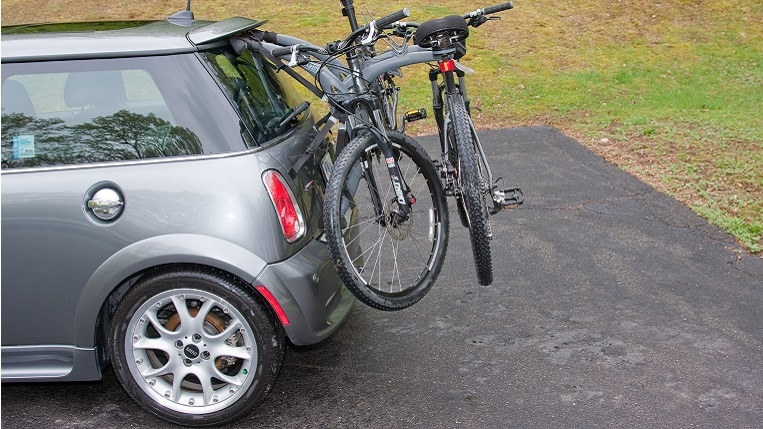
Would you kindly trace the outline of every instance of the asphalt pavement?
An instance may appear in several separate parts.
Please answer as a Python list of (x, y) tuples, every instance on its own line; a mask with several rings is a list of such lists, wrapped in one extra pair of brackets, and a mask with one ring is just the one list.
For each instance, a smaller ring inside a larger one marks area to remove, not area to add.
[[(357, 304), (346, 325), (326, 341), (313, 347), (288, 349), (280, 377), (269, 398), (247, 417), (228, 428), (758, 428), (763, 427), (763, 259), (745, 253), (730, 237), (672, 199), (637, 180), (550, 127), (495, 130), (481, 134), (496, 176), (505, 176), (508, 185), (522, 187), (526, 200), (521, 208), (492, 217), (495, 284), (485, 287), (477, 285), (466, 232), (451, 206), (451, 242), (445, 266), (435, 287), (417, 306), (398, 312), (382, 312)], [(2, 385), (2, 428), (104, 428), (173, 427), (150, 416), (126, 397), (109, 369), (103, 381), (97, 383)], [(434, 138), (418, 139), (435, 154)]]

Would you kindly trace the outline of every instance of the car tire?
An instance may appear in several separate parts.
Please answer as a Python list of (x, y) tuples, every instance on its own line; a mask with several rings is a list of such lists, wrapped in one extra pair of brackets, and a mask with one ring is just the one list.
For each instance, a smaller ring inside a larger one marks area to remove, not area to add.
[(162, 419), (181, 425), (208, 426), (223, 424), (243, 417), (264, 399), (276, 381), (283, 360), (286, 336), (269, 309), (244, 285), (227, 275), (210, 270), (192, 269), (174, 269), (159, 271), (145, 275), (131, 287), (120, 302), (113, 317), (110, 332), (110, 349), (113, 368), (124, 389), (136, 402)]

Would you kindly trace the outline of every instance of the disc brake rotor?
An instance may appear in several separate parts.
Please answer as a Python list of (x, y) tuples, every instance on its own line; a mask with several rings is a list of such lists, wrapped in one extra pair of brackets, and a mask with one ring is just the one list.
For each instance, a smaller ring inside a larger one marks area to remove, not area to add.
[(385, 224), (386, 229), (390, 237), (398, 241), (402, 241), (412, 236), (412, 226), (414, 214), (413, 212), (409, 213), (406, 220), (402, 222), (399, 220), (396, 211), (398, 205), (397, 200), (393, 199), (388, 202), (385, 211), (386, 215)]

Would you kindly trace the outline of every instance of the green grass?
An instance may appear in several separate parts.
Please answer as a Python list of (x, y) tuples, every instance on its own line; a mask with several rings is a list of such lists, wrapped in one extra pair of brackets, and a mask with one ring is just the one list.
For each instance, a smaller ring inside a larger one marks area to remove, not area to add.
[[(463, 62), (479, 72), (470, 81), (470, 94), (478, 127), (487, 128), (539, 124), (555, 126), (644, 181), (682, 201), (694, 211), (735, 236), (750, 252), (763, 253), (763, 17), (763, 2), (735, 2), (728, 0), (684, 0), (658, 3), (605, 0), (535, 1), (515, 0), (516, 9), (502, 13), (502, 18), (470, 32), (469, 51)], [(268, 19), (267, 29), (325, 42), (342, 38), (348, 27), (337, 2), (303, 0), (297, 3), (193, 2), (197, 18), (218, 19), (234, 15)], [(184, 6), (184, 2), (123, 0), (117, 3), (88, 0), (6, 0), (1, 3), (3, 24), (26, 22), (163, 18)], [(407, 6), (416, 21), (467, 11), (492, 3), (448, 0), (429, 2), (355, 0), (358, 13), (378, 17)], [(431, 102), (425, 68), (411, 67), (400, 82), (404, 90), (403, 108), (427, 107)], [(422, 121), (411, 132), (434, 132), (433, 124)]]

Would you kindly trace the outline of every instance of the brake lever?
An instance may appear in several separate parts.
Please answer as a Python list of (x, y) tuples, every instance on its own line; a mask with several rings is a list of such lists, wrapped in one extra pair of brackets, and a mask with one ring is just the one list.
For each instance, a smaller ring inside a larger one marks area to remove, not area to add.
[(476, 28), (490, 20), (501, 20), (501, 16), (492, 16), (488, 17), (484, 15), (481, 14), (470, 18), (468, 25), (473, 27)]
[(293, 45), (291, 49), (291, 57), (288, 66), (293, 68), (298, 66), (299, 65), (298, 58), (297, 59), (299, 52), (299, 46), (297, 45)]
[(365, 46), (372, 45), (374, 42), (377, 35), (376, 20), (372, 20), (368, 25), (368, 32), (366, 37), (361, 40), (361, 44)]

